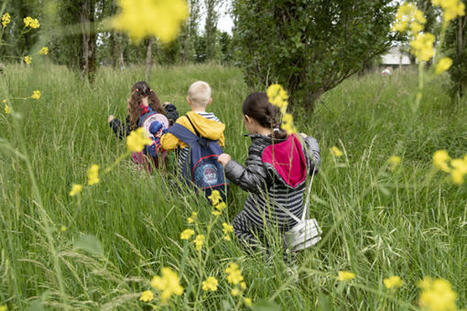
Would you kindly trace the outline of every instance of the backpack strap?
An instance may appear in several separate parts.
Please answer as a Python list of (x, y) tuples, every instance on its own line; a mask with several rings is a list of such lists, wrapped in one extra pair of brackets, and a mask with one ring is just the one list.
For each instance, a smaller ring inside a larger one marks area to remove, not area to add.
[(176, 123), (171, 127), (169, 128), (167, 132), (172, 134), (182, 141), (186, 144), (191, 146), (194, 143), (198, 141), (198, 136), (197, 136), (192, 132), (184, 126), (178, 123)]
[(201, 136), (191, 120), (187, 114), (185, 116), (188, 120), (193, 128), (195, 132), (198, 137), (202, 137)]

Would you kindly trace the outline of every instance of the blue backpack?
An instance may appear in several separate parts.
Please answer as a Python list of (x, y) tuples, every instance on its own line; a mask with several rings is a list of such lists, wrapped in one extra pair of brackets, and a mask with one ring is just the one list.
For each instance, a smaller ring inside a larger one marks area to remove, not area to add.
[(225, 202), (229, 181), (225, 178), (223, 166), (217, 162), (219, 155), (223, 153), (223, 150), (220, 146), (217, 140), (211, 140), (201, 136), (187, 114), (186, 117), (196, 133), (196, 135), (179, 123), (175, 123), (168, 131), (190, 147), (190, 155), (182, 166), (182, 174), (186, 181), (194, 185), (197, 190), (202, 189), (205, 193), (207, 198), (213, 190), (218, 190)]

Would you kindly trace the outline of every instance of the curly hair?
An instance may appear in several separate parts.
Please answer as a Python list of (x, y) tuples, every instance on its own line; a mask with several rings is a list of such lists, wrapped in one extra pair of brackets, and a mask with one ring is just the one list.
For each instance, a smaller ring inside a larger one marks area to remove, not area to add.
[(148, 96), (149, 105), (153, 111), (161, 114), (166, 115), (166, 112), (156, 94), (145, 81), (141, 81), (134, 84), (131, 90), (131, 93), (128, 104), (128, 113), (130, 125), (130, 130), (135, 130), (138, 126), (139, 119), (143, 110), (142, 105), (142, 99)]

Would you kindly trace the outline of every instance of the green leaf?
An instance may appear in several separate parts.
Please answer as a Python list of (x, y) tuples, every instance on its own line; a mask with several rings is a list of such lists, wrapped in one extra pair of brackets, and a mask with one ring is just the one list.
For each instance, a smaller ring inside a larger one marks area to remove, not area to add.
[(89, 234), (81, 236), (76, 242), (75, 240), (74, 247), (76, 249), (81, 249), (92, 254), (96, 256), (103, 256), (104, 254), (103, 248), (101, 242), (93, 235), (87, 235)]
[(281, 311), (281, 310), (280, 306), (279, 306), (273, 302), (271, 302), (266, 300), (262, 300), (260, 301), (255, 303), (251, 308), (255, 311)]

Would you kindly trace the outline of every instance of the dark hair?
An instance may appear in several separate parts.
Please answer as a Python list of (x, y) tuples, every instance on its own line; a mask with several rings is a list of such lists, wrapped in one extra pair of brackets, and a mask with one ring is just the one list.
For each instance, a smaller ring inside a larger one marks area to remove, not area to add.
[(251, 94), (247, 97), (243, 103), (243, 114), (248, 116), (252, 118), (258, 122), (262, 127), (269, 128), (273, 129), (272, 137), (278, 139), (283, 139), (287, 137), (287, 133), (281, 128), (281, 116), (279, 107), (275, 106), (270, 103), (266, 93), (262, 92), (256, 92)]
[(149, 105), (153, 111), (161, 114), (166, 115), (165, 110), (156, 94), (145, 81), (141, 81), (134, 84), (131, 91), (128, 108), (128, 113), (130, 124), (130, 129), (133, 130), (137, 128), (139, 119), (141, 115), (143, 109), (141, 108), (142, 100), (143, 98), (148, 97)]

